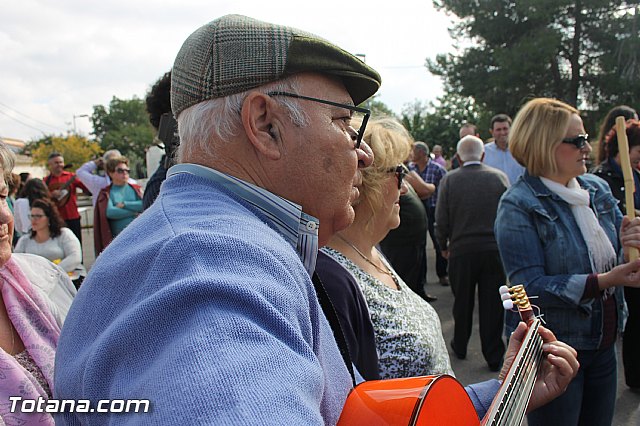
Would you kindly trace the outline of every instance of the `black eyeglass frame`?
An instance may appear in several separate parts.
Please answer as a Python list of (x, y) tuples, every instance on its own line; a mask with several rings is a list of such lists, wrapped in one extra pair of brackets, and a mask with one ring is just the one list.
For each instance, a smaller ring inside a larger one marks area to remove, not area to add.
[(290, 92), (274, 91), (266, 94), (270, 96), (283, 96), (312, 101), (332, 106), (344, 108), (354, 112), (358, 112), (364, 115), (360, 127), (357, 131), (350, 126), (356, 133), (355, 142), (355, 149), (361, 148), (360, 147), (366, 126), (372, 112), (368, 109), (351, 105), (339, 103), (322, 99), (291, 93)]
[(562, 143), (572, 144), (573, 145), (578, 149), (583, 149), (588, 141), (589, 135), (585, 133), (586, 134), (580, 134), (573, 138), (566, 138), (562, 140)]
[(398, 181), (398, 189), (400, 190), (402, 186), (402, 183), (405, 178), (409, 173), (409, 171), (405, 165), (400, 163), (397, 167), (390, 168), (386, 171), (390, 173), (395, 173), (396, 177)]

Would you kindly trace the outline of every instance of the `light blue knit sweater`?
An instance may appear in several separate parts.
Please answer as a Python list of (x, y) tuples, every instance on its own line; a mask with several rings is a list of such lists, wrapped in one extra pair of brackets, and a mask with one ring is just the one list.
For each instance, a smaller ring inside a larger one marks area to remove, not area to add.
[(168, 178), (156, 203), (122, 232), (98, 258), (74, 302), (62, 331), (56, 358), (55, 379), (55, 397), (69, 399), (150, 399), (152, 412), (133, 414), (79, 414), (58, 416), (57, 421), (72, 424), (217, 424), (332, 424), (336, 422), (351, 386), (350, 377), (316, 297), (312, 283), (295, 251), (267, 223), (265, 218), (214, 183), (193, 175), (181, 174)]

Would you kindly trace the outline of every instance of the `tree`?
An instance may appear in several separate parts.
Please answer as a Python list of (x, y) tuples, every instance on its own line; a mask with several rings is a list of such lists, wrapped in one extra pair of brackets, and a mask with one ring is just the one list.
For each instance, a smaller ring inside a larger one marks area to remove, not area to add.
[(35, 164), (46, 165), (48, 157), (52, 152), (60, 152), (63, 156), (67, 165), (71, 164), (74, 170), (97, 155), (101, 152), (100, 146), (96, 142), (90, 141), (85, 137), (75, 134), (66, 137), (60, 136), (49, 136), (29, 143), (25, 148), (30, 151)]
[(395, 113), (383, 102), (377, 99), (378, 97), (377, 95), (363, 103), (361, 106), (370, 109), (373, 118), (386, 117), (396, 117)]
[(461, 20), (449, 30), (456, 41), (470, 46), (454, 54), (438, 55), (435, 60), (427, 60), (427, 67), (433, 74), (441, 76), (447, 85), (463, 97), (473, 97), (478, 104), (495, 113), (503, 112), (513, 116), (522, 104), (530, 98), (544, 96), (557, 98), (582, 108), (604, 110), (617, 103), (637, 104), (640, 100), (640, 67), (637, 22), (640, 11), (631, 7), (632, 2), (624, 0), (520, 0), (516, 2), (504, 0), (433, 0), (436, 7), (455, 14)]
[(144, 101), (134, 96), (132, 100), (124, 100), (113, 97), (108, 107), (101, 105), (95, 105), (91, 119), (94, 129), (93, 134), (104, 152), (109, 149), (117, 149), (125, 156), (129, 157), (131, 166), (139, 169), (145, 157), (146, 148), (153, 142), (154, 130), (150, 123), (145, 107)]
[(445, 87), (445, 94), (433, 102), (425, 103), (417, 100), (412, 103), (406, 104), (401, 113), (401, 121), (415, 140), (426, 142), (431, 148), (436, 144), (442, 145), (445, 156), (450, 157), (454, 154), (459, 137), (459, 130), (463, 123), (472, 123), (477, 125), (479, 129), (487, 129), (490, 115), (486, 112), (470, 97), (464, 97)]

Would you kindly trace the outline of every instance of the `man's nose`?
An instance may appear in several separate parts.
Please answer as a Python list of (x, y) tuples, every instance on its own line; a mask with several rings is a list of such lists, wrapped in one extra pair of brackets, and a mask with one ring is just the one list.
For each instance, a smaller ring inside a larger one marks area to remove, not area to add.
[(6, 202), (7, 201), (0, 201), (0, 224), (7, 224), (11, 222), (13, 222), (13, 216)]
[(374, 158), (373, 152), (368, 144), (362, 139), (359, 149), (358, 147), (356, 150), (358, 157), (358, 168), (365, 168), (370, 167), (373, 162)]

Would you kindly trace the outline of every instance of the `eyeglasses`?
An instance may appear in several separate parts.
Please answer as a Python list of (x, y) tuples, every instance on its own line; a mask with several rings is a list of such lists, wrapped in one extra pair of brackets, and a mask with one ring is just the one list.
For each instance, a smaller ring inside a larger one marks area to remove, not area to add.
[(29, 220), (36, 219), (40, 219), (44, 217), (46, 217), (46, 215), (40, 214), (29, 214), (27, 215), (29, 219)]
[(266, 93), (270, 96), (284, 96), (308, 100), (332, 106), (339, 107), (364, 114), (362, 122), (358, 131), (349, 126), (356, 134), (351, 137), (355, 142), (355, 148), (357, 149), (360, 147), (366, 126), (371, 114), (369, 109), (354, 106), (311, 97), (295, 94), (293, 93), (276, 91), (277, 92)]
[(578, 149), (583, 149), (588, 141), (589, 135), (587, 134), (580, 134), (573, 138), (566, 138), (562, 140), (562, 143), (572, 144), (573, 145)]
[(404, 164), (399, 164), (399, 165), (393, 168), (386, 170), (390, 173), (395, 173), (398, 181), (398, 189), (401, 189), (403, 180), (409, 173), (409, 171)]
[(130, 171), (130, 169), (118, 168), (116, 168), (115, 171), (120, 174), (129, 173)]

